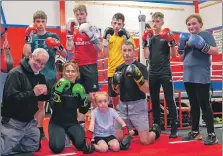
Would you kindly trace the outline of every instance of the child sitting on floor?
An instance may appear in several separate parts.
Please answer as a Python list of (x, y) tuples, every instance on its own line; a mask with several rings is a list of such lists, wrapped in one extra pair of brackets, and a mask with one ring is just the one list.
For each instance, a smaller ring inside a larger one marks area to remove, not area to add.
[[(91, 119), (89, 127), (89, 129), (87, 132), (86, 136), (90, 141), (93, 137), (93, 135), (95, 136), (94, 141), (95, 139), (95, 143), (94, 145), (96, 150), (100, 152), (107, 152), (109, 148), (112, 151), (119, 151), (120, 149), (120, 143), (121, 145), (121, 150), (123, 145), (122, 141), (121, 143), (116, 139), (115, 134), (116, 130), (115, 127), (115, 123), (116, 121), (122, 125), (124, 135), (127, 136), (129, 135), (129, 132), (124, 121), (120, 118), (116, 111), (112, 108), (108, 107), (109, 101), (109, 97), (107, 93), (105, 92), (96, 92), (95, 97), (95, 99), (97, 106), (91, 113)], [(127, 146), (126, 150), (130, 145), (130, 141), (129, 137), (125, 137), (125, 139), (123, 139), (124, 143), (124, 145), (128, 145)]]

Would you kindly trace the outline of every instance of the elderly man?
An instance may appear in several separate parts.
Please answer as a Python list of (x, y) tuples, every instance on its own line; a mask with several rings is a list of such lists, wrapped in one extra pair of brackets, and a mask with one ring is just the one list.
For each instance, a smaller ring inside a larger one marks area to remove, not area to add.
[(37, 48), (28, 58), (24, 58), (21, 62), (19, 66), (13, 69), (8, 73), (5, 84), (3, 92), (3, 98), (1, 111), (2, 115), (1, 122), (2, 122), (1, 141), (1, 155), (8, 155), (12, 152), (33, 152), (39, 150), (40, 140), (40, 132), (37, 126), (37, 121), (33, 118), (38, 109), (38, 101), (44, 101), (48, 99), (46, 81), (44, 77), (40, 72), (43, 69), (49, 58), (49, 54), (45, 49), (41, 48)]

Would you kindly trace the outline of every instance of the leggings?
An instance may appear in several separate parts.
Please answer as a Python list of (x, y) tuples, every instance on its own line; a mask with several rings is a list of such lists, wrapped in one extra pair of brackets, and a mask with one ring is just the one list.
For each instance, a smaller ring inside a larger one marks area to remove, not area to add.
[(51, 120), (50, 119), (49, 128), (49, 146), (52, 152), (56, 153), (60, 153), (65, 147), (65, 138), (66, 134), (72, 142), (73, 145), (79, 150), (80, 150), (84, 147), (85, 141), (85, 132), (83, 128), (78, 124), (73, 125), (69, 127), (65, 128), (55, 123)]
[(199, 129), (200, 112), (200, 108), (201, 108), (203, 115), (205, 123), (206, 121), (207, 131), (208, 133), (212, 133), (214, 132), (214, 128), (213, 113), (212, 109), (209, 102), (209, 94), (210, 84), (202, 84), (185, 82), (184, 84), (189, 100), (191, 107), (192, 125), (192, 131), (198, 131)]

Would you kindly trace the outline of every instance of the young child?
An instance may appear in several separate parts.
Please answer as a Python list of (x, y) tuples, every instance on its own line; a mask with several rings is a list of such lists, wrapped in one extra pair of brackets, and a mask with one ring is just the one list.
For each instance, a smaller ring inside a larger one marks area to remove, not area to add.
[(83, 151), (83, 153), (88, 154), (94, 152), (94, 147), (92, 144), (88, 144), (85, 139), (85, 132), (81, 125), (78, 123), (77, 116), (77, 110), (82, 113), (85, 114), (88, 112), (89, 106), (86, 101), (88, 99), (83, 86), (75, 81), (79, 76), (79, 69), (77, 64), (73, 62), (68, 62), (64, 64), (63, 71), (63, 77), (55, 85), (52, 90), (51, 104), (53, 111), (49, 124), (49, 146), (53, 153), (61, 153), (65, 146), (65, 136), (67, 135), (72, 142), (76, 149)]
[[(96, 92), (95, 96), (95, 100), (98, 107), (94, 109), (91, 114), (91, 119), (89, 127), (89, 132), (88, 130), (86, 136), (88, 139), (92, 139), (94, 133), (95, 139), (95, 143), (94, 145), (96, 150), (100, 152), (107, 152), (109, 148), (112, 151), (119, 151), (120, 149), (120, 145), (118, 140), (116, 139), (115, 134), (115, 123), (116, 121), (122, 125), (124, 135), (127, 136), (128, 134), (128, 128), (127, 128), (125, 123), (119, 116), (116, 111), (112, 108), (108, 107), (109, 101), (109, 97), (107, 93), (105, 92)], [(127, 144), (130, 145), (130, 139)], [(121, 148), (122, 150), (122, 145)]]

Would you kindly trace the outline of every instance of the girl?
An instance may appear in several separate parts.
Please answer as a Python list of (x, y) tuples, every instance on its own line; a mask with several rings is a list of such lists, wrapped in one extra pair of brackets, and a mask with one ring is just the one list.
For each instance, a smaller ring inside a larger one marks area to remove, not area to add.
[(63, 77), (55, 85), (52, 90), (51, 104), (53, 111), (49, 124), (49, 146), (51, 150), (55, 153), (60, 153), (64, 149), (65, 145), (65, 135), (67, 134), (72, 143), (78, 150), (82, 150), (85, 153), (90, 153), (94, 152), (94, 145), (88, 145), (85, 141), (85, 132), (83, 128), (78, 124), (77, 115), (77, 110), (85, 115), (88, 111), (89, 107), (86, 102), (87, 97), (83, 86), (75, 82), (78, 77), (79, 79), (79, 69), (76, 63), (72, 62), (68, 62), (64, 64), (63, 71)]
[(112, 151), (119, 151), (120, 149), (120, 145), (118, 140), (116, 139), (115, 134), (115, 121), (119, 122), (122, 126), (124, 135), (128, 135), (128, 130), (125, 123), (124, 122), (113, 108), (108, 107), (109, 101), (109, 97), (107, 93), (105, 92), (96, 92), (95, 96), (95, 100), (98, 107), (94, 109), (91, 114), (91, 119), (89, 127), (89, 131), (87, 132), (87, 136), (90, 140), (92, 137), (94, 132), (95, 140), (95, 149), (100, 152), (105, 152), (109, 149)]
[(181, 34), (179, 38), (179, 42), (178, 46), (180, 57), (184, 62), (184, 83), (185, 87), (190, 103), (191, 107), (192, 121), (192, 130), (187, 136), (182, 139), (185, 140), (191, 140), (195, 139), (200, 140), (203, 138), (199, 134), (200, 106), (202, 111), (207, 128), (208, 136), (204, 143), (206, 145), (212, 145), (217, 143), (218, 141), (215, 134), (214, 130), (213, 113), (209, 103), (209, 92), (211, 79), (210, 76), (210, 68), (211, 64), (210, 55), (217, 55), (218, 51), (213, 35), (206, 31), (202, 31), (201, 29), (203, 25), (202, 18), (198, 15), (195, 14), (190, 16), (186, 19), (186, 23), (189, 33), (185, 33)]

